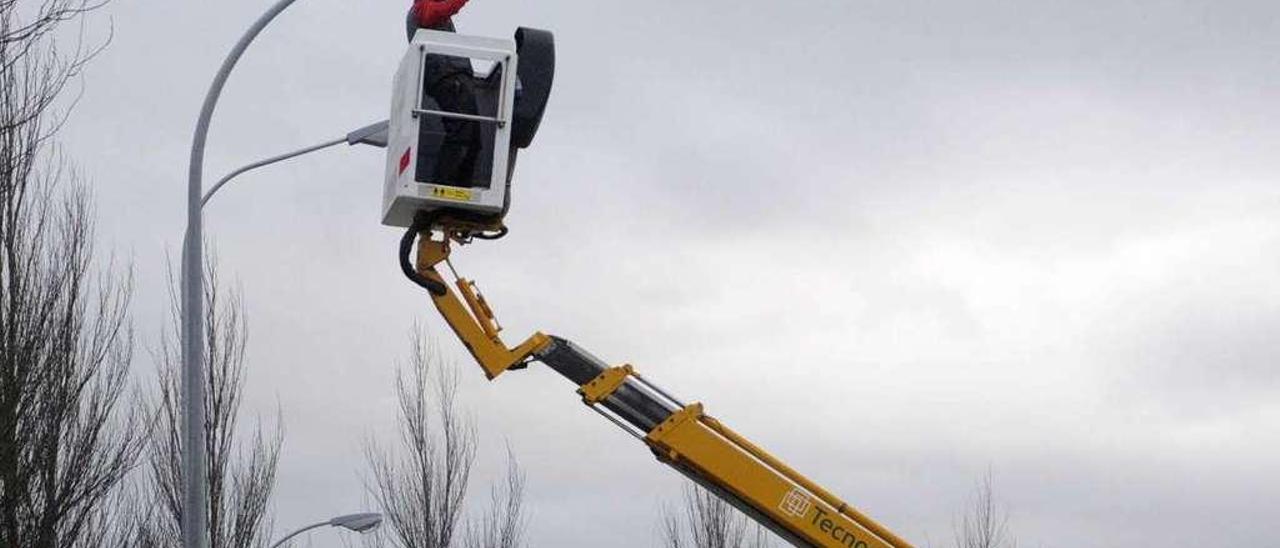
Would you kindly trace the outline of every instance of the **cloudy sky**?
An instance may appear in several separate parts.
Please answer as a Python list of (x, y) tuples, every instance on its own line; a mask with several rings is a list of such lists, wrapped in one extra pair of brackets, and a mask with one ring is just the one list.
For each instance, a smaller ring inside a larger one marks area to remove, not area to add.
[[(1280, 543), (1280, 287), (1280, 5), (1267, 1), (750, 1), (474, 0), (458, 22), (463, 32), (506, 37), (519, 25), (553, 29), (560, 49), (556, 89), (538, 141), (519, 163), (509, 238), (459, 252), (456, 265), (480, 282), (514, 340), (536, 329), (570, 337), (611, 363), (629, 362), (683, 399), (703, 401), (709, 411), (917, 544), (943, 546), (976, 481), (989, 469), (1022, 546), (1262, 546)], [(483, 495), (510, 445), (528, 475), (529, 540), (532, 546), (654, 545), (661, 505), (677, 500), (681, 481), (632, 439), (580, 405), (568, 382), (539, 366), (486, 383), (420, 291), (401, 277), (393, 260), (399, 231), (378, 225), (383, 152), (343, 147), (247, 176), (212, 202), (206, 221), (224, 272), (244, 289), (251, 331), (247, 413), (271, 419), (280, 406), (286, 432), (275, 516), (279, 530), (364, 507), (362, 440), (389, 434), (394, 418), (391, 383), (418, 324), (464, 374), (463, 395), (483, 434), (476, 493)], [(269, 2), (119, 0), (92, 18), (91, 35), (114, 26), (114, 43), (93, 65), (64, 143), (96, 187), (104, 246), (133, 259), (138, 281), (134, 320), (151, 345), (166, 320), (165, 265), (184, 226), (187, 151), (200, 100), (223, 54)], [(301, 0), (261, 37), (233, 76), (217, 113), (207, 155), (209, 180), (257, 158), (324, 140), (386, 116), (393, 71), (402, 53), (404, 1)], [(337, 533), (319, 532), (313, 546), (339, 546)]]

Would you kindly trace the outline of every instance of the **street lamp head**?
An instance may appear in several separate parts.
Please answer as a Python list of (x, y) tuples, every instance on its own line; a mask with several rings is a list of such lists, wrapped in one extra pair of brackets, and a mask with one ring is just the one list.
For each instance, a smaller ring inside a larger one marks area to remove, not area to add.
[(348, 134), (346, 139), (347, 145), (364, 144), (381, 148), (386, 148), (388, 141), (389, 121), (384, 120), (380, 122), (363, 127), (353, 131)]
[(361, 533), (367, 533), (379, 527), (383, 519), (382, 515), (378, 513), (360, 513), (335, 517), (329, 521), (329, 525), (341, 527)]

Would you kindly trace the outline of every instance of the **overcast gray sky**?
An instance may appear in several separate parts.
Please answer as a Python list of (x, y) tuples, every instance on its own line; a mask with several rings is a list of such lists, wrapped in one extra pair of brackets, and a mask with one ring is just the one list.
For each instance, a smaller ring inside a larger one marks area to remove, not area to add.
[[(536, 144), (520, 158), (508, 239), (459, 252), (456, 265), (481, 283), (513, 340), (537, 329), (570, 337), (610, 362), (625, 362), (731, 425), (917, 544), (944, 545), (973, 485), (989, 468), (1023, 546), (1263, 546), (1280, 544), (1280, 288), (1280, 4), (1267, 1), (1058, 2), (742, 1), (474, 0), (457, 22), (463, 32), (507, 37), (519, 24), (555, 30), (560, 50), (556, 90)], [(465, 398), (483, 433), (477, 492), (484, 495), (509, 443), (528, 475), (532, 546), (654, 545), (660, 505), (677, 500), (681, 482), (632, 439), (581, 406), (568, 382), (538, 366), (486, 383), (419, 290), (399, 275), (393, 252), (400, 231), (378, 225), (383, 159), (374, 149), (336, 149), (246, 177), (211, 204), (206, 221), (225, 272), (243, 286), (251, 327), (247, 412), (271, 419), (278, 404), (287, 429), (275, 514), (281, 530), (363, 506), (361, 440), (390, 432), (394, 367), (407, 353), (414, 323), (428, 329), (463, 373)], [(114, 24), (115, 42), (93, 65), (64, 143), (97, 188), (102, 234), (112, 248), (133, 258), (137, 276), (136, 323), (152, 342), (165, 320), (165, 262), (183, 230), (187, 149), (201, 97), (223, 54), (269, 1), (174, 2), (118, 0), (93, 18), (93, 33)], [(259, 39), (231, 80), (217, 113), (208, 151), (208, 180), (253, 159), (330, 138), (387, 115), (393, 71), (403, 51), (403, 1), (301, 0)], [(315, 533), (313, 546), (338, 546), (336, 534)]]

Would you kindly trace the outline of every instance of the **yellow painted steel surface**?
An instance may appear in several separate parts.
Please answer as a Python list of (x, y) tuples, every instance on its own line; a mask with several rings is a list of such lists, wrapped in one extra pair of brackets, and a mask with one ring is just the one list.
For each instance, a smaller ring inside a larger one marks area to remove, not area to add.
[(658, 454), (660, 458), (695, 471), (708, 481), (732, 493), (798, 537), (816, 546), (858, 548), (909, 548), (910, 545), (867, 517), (852, 511), (843, 503), (832, 504), (828, 499), (835, 499), (819, 489), (815, 492), (813, 484), (778, 461), (753, 445), (744, 446), (740, 437), (736, 440), (722, 434), (713, 419), (703, 416), (701, 404), (692, 404), (669, 418), (646, 437), (646, 441)]
[(635, 373), (630, 364), (605, 370), (599, 376), (588, 383), (581, 386), (578, 392), (583, 396), (584, 403), (591, 405), (597, 403), (611, 395), (617, 388), (623, 384), (628, 376)]
[[(732, 494), (799, 539), (815, 546), (855, 548), (912, 548), (908, 543), (815, 484), (768, 453), (709, 416), (704, 416), (701, 404), (692, 404), (674, 413), (645, 436), (645, 441), (663, 461), (695, 473), (704, 480)], [(435, 241), (425, 232), (418, 246), (417, 271), (446, 289), (442, 295), (431, 294), (433, 302), (446, 321), (481, 366), (488, 378), (492, 379), (551, 344), (551, 338), (537, 331), (516, 348), (507, 348), (498, 335), (500, 328), (488, 305), (469, 281), (459, 279), (456, 284), (467, 304), (447, 285), (435, 267), (449, 256), (448, 236)], [(635, 372), (630, 365), (608, 369), (579, 389), (585, 404), (593, 406), (609, 397)]]
[(501, 328), (487, 302), (474, 283), (468, 280), (459, 278), (455, 284), (475, 318), (487, 336), (497, 338)]
[(449, 256), (449, 247), (447, 239), (439, 241), (431, 239), (425, 234), (419, 244), (416, 268), (420, 274), (443, 285), (447, 289), (443, 295), (431, 294), (432, 300), (443, 317), (483, 369), (487, 378), (491, 380), (512, 367), (525, 361), (529, 356), (550, 344), (550, 338), (538, 331), (515, 348), (508, 348), (497, 334), (497, 325), (486, 303), (472, 291), (472, 287), (464, 279), (458, 282), (471, 305), (470, 310), (444, 282), (443, 277), (434, 267)]

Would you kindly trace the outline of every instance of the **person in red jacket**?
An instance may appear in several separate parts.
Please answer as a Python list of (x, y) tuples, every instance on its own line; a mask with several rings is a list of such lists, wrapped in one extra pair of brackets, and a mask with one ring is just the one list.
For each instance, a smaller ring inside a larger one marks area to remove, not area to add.
[(468, 0), (414, 0), (408, 15), (408, 22), (409, 40), (418, 28), (454, 32), (455, 30), (451, 18), (459, 12), (466, 4)]
[[(424, 64), (423, 93), (436, 101), (441, 110), (463, 114), (476, 115), (478, 111), (473, 70), (469, 59), (458, 57), (428, 54)], [(442, 122), (446, 134), (438, 152), (432, 182), (464, 187), (487, 186), (486, 181), (474, 181), (475, 165), (482, 146), (479, 123), (472, 121), (444, 117)], [(410, 42), (418, 29), (426, 29), (450, 32), (456, 32), (452, 19), (466, 4), (468, 0), (415, 0), (407, 16), (407, 31)], [(420, 166), (424, 155), (419, 150)]]

